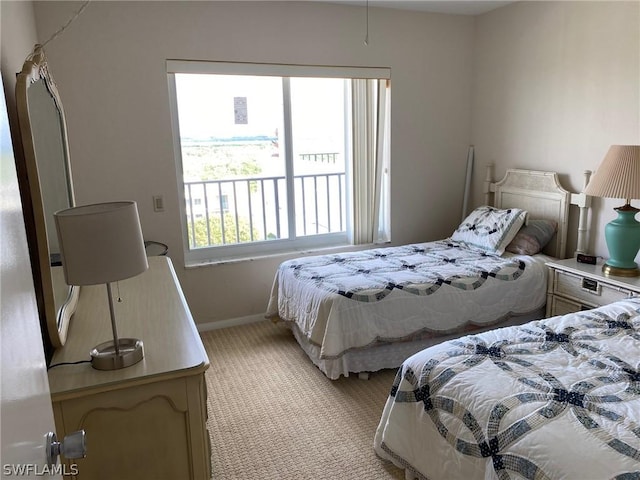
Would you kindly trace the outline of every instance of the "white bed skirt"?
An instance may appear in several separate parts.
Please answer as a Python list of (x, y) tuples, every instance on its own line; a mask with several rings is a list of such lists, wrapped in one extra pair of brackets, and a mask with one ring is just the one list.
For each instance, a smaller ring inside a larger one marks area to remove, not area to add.
[(385, 369), (397, 368), (410, 356), (430, 346), (465, 335), (473, 334), (498, 328), (522, 324), (534, 320), (545, 318), (545, 306), (539, 309), (529, 313), (514, 315), (495, 323), (470, 331), (460, 331), (450, 334), (412, 341), (407, 341), (349, 350), (337, 358), (320, 358), (320, 347), (310, 343), (294, 322), (284, 322), (292, 331), (298, 343), (316, 366), (329, 378), (333, 380), (337, 379), (342, 375), (348, 377), (350, 373), (373, 372)]

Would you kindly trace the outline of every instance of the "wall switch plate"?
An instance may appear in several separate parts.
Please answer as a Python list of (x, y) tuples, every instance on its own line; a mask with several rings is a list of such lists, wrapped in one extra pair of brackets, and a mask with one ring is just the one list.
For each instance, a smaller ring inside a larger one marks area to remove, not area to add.
[(155, 212), (163, 212), (164, 210), (164, 203), (163, 196), (161, 195), (156, 195), (158, 196), (153, 196), (153, 207)]

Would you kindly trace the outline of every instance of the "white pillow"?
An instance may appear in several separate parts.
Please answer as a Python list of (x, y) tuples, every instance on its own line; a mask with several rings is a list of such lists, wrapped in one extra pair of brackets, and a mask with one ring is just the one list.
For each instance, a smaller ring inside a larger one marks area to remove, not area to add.
[(499, 255), (503, 254), (507, 245), (511, 242), (526, 220), (527, 211), (515, 208), (507, 209), (499, 209), (488, 206), (483, 206), (475, 209), (459, 226), (452, 235), (451, 240), (460, 241), (482, 249), (492, 254)]

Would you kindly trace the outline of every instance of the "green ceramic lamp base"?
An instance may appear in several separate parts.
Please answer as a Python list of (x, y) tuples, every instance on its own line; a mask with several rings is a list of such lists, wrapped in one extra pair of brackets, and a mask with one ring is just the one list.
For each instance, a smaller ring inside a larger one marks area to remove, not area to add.
[(605, 226), (605, 237), (610, 256), (603, 266), (603, 273), (606, 275), (630, 277), (640, 276), (640, 270), (634, 260), (640, 248), (640, 223), (636, 221), (635, 216), (640, 210), (628, 204), (614, 209), (618, 212), (618, 217)]

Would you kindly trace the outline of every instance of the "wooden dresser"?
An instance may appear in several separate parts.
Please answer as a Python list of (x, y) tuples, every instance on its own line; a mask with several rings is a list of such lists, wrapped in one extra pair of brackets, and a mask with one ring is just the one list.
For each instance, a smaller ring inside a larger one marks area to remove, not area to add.
[[(209, 365), (208, 358), (190, 313), (169, 257), (149, 257), (149, 269), (140, 275), (113, 285), (114, 298), (121, 296), (122, 302), (114, 301), (119, 336), (140, 338), (144, 344), (144, 360), (132, 366), (115, 371), (100, 371), (93, 369), (89, 363), (56, 366), (49, 370), (49, 380), (58, 439), (81, 428), (86, 431), (87, 458), (64, 462), (77, 465), (78, 479), (137, 479), (211, 479), (209, 436), (206, 427), (207, 414), (205, 372)], [(77, 308), (72, 319), (66, 344), (55, 352), (50, 365), (89, 359), (90, 348), (112, 338), (106, 286), (81, 287)]]

